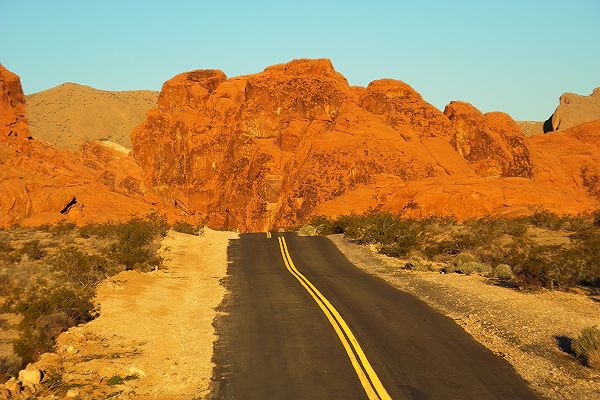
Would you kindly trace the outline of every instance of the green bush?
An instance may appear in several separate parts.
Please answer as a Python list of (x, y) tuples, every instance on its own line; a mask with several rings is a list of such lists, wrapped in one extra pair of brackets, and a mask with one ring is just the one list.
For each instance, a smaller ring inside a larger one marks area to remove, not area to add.
[[(530, 216), (512, 219), (488, 217), (472, 219), (459, 223), (455, 220), (442, 218), (428, 218), (420, 220), (406, 219), (399, 215), (372, 210), (362, 215), (343, 215), (335, 218), (317, 217), (312, 222), (319, 234), (342, 233), (352, 241), (362, 244), (380, 243), (380, 254), (401, 258), (414, 254), (421, 254), (428, 258), (449, 263), (443, 271), (469, 274), (474, 272), (503, 279), (514, 279), (519, 286), (527, 288), (543, 287), (553, 289), (565, 289), (574, 285), (585, 285), (600, 289), (600, 230), (597, 225), (600, 213), (593, 215), (561, 216), (547, 212), (539, 212)], [(527, 234), (529, 226), (549, 230), (568, 232), (570, 244), (552, 245), (540, 245), (535, 242), (536, 238)], [(477, 257), (463, 261), (460, 255), (467, 253)], [(512, 267), (491, 268), (498, 264), (510, 265)]]
[(173, 225), (173, 229), (177, 232), (198, 236), (202, 235), (203, 229), (202, 227), (192, 225), (192, 224), (186, 222), (178, 221)]
[(157, 215), (150, 215), (144, 218), (137, 218), (121, 224), (111, 224), (113, 223), (87, 225), (80, 230), (83, 237), (98, 237), (112, 240), (113, 242), (108, 249), (107, 256), (112, 260), (124, 266), (126, 270), (135, 270), (147, 271), (158, 268), (161, 264), (162, 260), (156, 253), (157, 246), (154, 246), (155, 239), (165, 236), (169, 226), (164, 218)]
[(0, 358), (0, 385), (12, 377), (17, 377), (19, 372), (24, 366), (22, 361), (18, 357), (11, 355), (2, 355)]
[(107, 380), (107, 384), (110, 386), (113, 386), (122, 384), (127, 381), (136, 379), (140, 379), (135, 375), (128, 375), (124, 377), (122, 377), (118, 375), (114, 375)]
[(75, 230), (76, 226), (73, 222), (62, 221), (53, 225), (46, 224), (39, 227), (41, 229), (58, 236), (62, 236), (71, 233)]
[(52, 351), (57, 336), (70, 327), (91, 320), (93, 315), (93, 305), (91, 301), (91, 294), (80, 294), (67, 287), (61, 287), (53, 289), (37, 285), (30, 288), (22, 296), (11, 300), (11, 311), (21, 314), (23, 318), (19, 325), (21, 335), (13, 344), (15, 353), (26, 363), (32, 362), (45, 352)]
[(45, 247), (41, 245), (40, 240), (32, 240), (24, 243), (24, 245), (18, 250), (17, 254), (20, 260), (23, 256), (27, 256), (27, 260), (39, 260), (43, 258), (47, 253)]
[(90, 255), (75, 246), (69, 246), (58, 251), (51, 261), (52, 268), (77, 287), (85, 289), (94, 290), (97, 284), (103, 280), (123, 270), (117, 263), (110, 261), (104, 257), (99, 255)]
[(0, 296), (3, 296), (8, 294), (11, 292), (13, 283), (12, 280), (8, 274), (4, 272), (0, 273)]
[(585, 364), (591, 367), (600, 368), (600, 329), (596, 326), (588, 327), (583, 329), (579, 337), (574, 340), (572, 344), (572, 348), (577, 357)]
[(496, 278), (503, 280), (510, 280), (514, 278), (514, 275), (510, 266), (506, 264), (497, 264), (493, 271), (493, 276)]
[(584, 256), (581, 252), (581, 248), (577, 248), (554, 245), (539, 245), (526, 241), (521, 241), (515, 243), (507, 261), (512, 265), (516, 280), (521, 287), (530, 288), (536, 288), (543, 287), (553, 289), (568, 288), (580, 282), (586, 267)]

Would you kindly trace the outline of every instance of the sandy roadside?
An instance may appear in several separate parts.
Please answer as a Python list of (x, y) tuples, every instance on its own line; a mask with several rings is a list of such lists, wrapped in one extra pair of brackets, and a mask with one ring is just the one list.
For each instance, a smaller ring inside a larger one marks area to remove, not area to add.
[(101, 312), (98, 318), (87, 324), (71, 329), (60, 336), (57, 345), (57, 355), (43, 356), (41, 363), (60, 368), (63, 388), (75, 388), (81, 398), (150, 399), (187, 399), (202, 398), (208, 393), (213, 366), (212, 362), (213, 344), (216, 338), (212, 323), (226, 291), (219, 281), (226, 275), (228, 241), (237, 234), (206, 229), (203, 236), (198, 237), (170, 231), (163, 242), (163, 255), (166, 260), (166, 269), (149, 273), (124, 272), (103, 283), (98, 290), (97, 298)]
[(600, 398), (600, 372), (582, 366), (569, 354), (561, 350), (558, 344), (578, 335), (582, 328), (593, 325), (600, 325), (600, 304), (582, 295), (553, 291), (545, 291), (537, 293), (525, 292), (492, 284), (489, 280), (478, 275), (442, 274), (435, 272), (416, 272), (399, 270), (404, 261), (378, 254), (370, 247), (353, 244), (339, 235), (328, 236), (351, 261), (360, 268), (384, 279), (401, 290), (413, 294), (437, 310), (453, 319), (478, 341), (510, 362), (519, 374), (529, 381), (533, 388), (550, 399), (577, 400)]

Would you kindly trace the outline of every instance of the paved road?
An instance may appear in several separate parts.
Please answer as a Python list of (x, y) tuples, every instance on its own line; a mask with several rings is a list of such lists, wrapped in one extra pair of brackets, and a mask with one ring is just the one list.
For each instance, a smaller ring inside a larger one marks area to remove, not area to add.
[(437, 313), (415, 297), (394, 289), (385, 282), (354, 267), (326, 237), (299, 237), (294, 234), (242, 234), (239, 240), (230, 241), (227, 285), (230, 291), (222, 310), (226, 313), (216, 323), (219, 339), (215, 347), (216, 370), (212, 397), (218, 399), (460, 399), (533, 399), (537, 398), (509, 364), (476, 342), (451, 320)]

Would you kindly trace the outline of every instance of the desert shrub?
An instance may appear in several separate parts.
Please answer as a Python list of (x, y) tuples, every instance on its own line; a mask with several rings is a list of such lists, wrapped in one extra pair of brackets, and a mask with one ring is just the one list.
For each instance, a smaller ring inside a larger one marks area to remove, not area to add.
[(527, 226), (526, 222), (520, 219), (505, 219), (505, 226), (504, 233), (505, 233), (511, 236), (519, 238), (524, 236), (527, 231)]
[(76, 226), (73, 222), (62, 221), (53, 225), (47, 224), (40, 226), (39, 229), (43, 230), (58, 236), (62, 236), (71, 233), (75, 230)]
[(580, 282), (586, 267), (584, 258), (580, 247), (570, 247), (554, 245), (538, 245), (529, 241), (518, 241), (513, 244), (507, 260), (513, 267), (516, 281), (521, 287), (530, 288), (546, 287), (551, 289), (558, 288), (568, 288)]
[(0, 274), (0, 296), (8, 294), (11, 291), (12, 287), (12, 280), (8, 274), (4, 272), (3, 272), (1, 273)]
[(24, 317), (19, 326), (34, 326), (38, 322), (40, 318), (55, 313), (62, 313), (76, 324), (85, 322), (91, 319), (93, 308), (89, 295), (81, 294), (67, 287), (62, 286), (54, 289), (49, 289), (42, 285), (34, 285), (27, 290), (21, 297), (13, 302), (12, 310), (19, 313)]
[(595, 228), (582, 229), (575, 235), (572, 238), (576, 245), (577, 256), (583, 259), (584, 263), (584, 267), (580, 277), (580, 283), (598, 288), (600, 288), (600, 229)]
[(173, 226), (173, 230), (177, 232), (198, 236), (202, 235), (203, 230), (202, 227), (192, 225), (192, 224), (185, 222), (181, 221), (177, 221)]
[(44, 257), (47, 253), (45, 247), (41, 244), (39, 240), (32, 240), (24, 243), (24, 245), (18, 250), (17, 255), (21, 260), (26, 255), (28, 260), (39, 260)]
[(94, 236), (102, 238), (112, 239), (114, 242), (108, 249), (108, 255), (110, 259), (122, 265), (128, 270), (136, 269), (146, 271), (156, 268), (161, 265), (162, 260), (156, 253), (157, 246), (153, 247), (153, 243), (156, 238), (166, 235), (169, 226), (164, 218), (156, 215), (151, 215), (144, 218), (137, 218), (121, 224), (95, 224), (86, 226), (82, 230), (83, 234), (89, 237)]
[(114, 375), (107, 380), (107, 384), (110, 386), (113, 386), (122, 384), (127, 381), (132, 380), (139, 379), (138, 376), (134, 375), (128, 375), (124, 377), (122, 377), (118, 375)]
[(600, 368), (600, 329), (596, 326), (584, 328), (579, 336), (573, 341), (572, 348), (577, 357), (585, 364), (591, 367)]
[(557, 214), (545, 211), (539, 211), (524, 219), (529, 223), (534, 226), (539, 228), (543, 228), (553, 230), (558, 230), (562, 228), (564, 224), (563, 219), (557, 215)]
[(3, 262), (11, 263), (17, 261), (18, 259), (14, 252), (14, 249), (9, 239), (5, 237), (0, 237), (0, 263)]
[(493, 270), (493, 276), (496, 278), (503, 280), (510, 280), (514, 278), (514, 275), (510, 266), (506, 264), (500, 264), (496, 265), (496, 266)]
[(6, 381), (12, 377), (16, 377), (21, 369), (24, 367), (23, 362), (17, 357), (13, 355), (2, 355), (0, 358), (0, 384)]
[(467, 262), (458, 265), (456, 264), (450, 264), (445, 266), (442, 270), (442, 272), (447, 273), (459, 273), (463, 274), (468, 275), (477, 271), (477, 269), (476, 262)]
[(69, 246), (58, 251), (51, 261), (52, 268), (78, 287), (86, 289), (94, 289), (96, 285), (104, 279), (117, 273), (123, 269), (117, 264), (99, 255), (90, 255), (75, 246)]
[(477, 258), (473, 255), (469, 253), (459, 253), (455, 258), (454, 264), (458, 265), (466, 263), (473, 262), (477, 261)]
[(9, 253), (13, 251), (14, 249), (10, 241), (7, 237), (0, 237), (0, 253)]
[(21, 335), (13, 344), (15, 353), (26, 363), (34, 361), (39, 355), (52, 350), (57, 336), (70, 327), (91, 320), (93, 315), (93, 305), (91, 301), (91, 295), (81, 294), (67, 287), (61, 287), (50, 289), (44, 286), (34, 285), (18, 298), (12, 300), (12, 311), (20, 314), (23, 318), (19, 325)]

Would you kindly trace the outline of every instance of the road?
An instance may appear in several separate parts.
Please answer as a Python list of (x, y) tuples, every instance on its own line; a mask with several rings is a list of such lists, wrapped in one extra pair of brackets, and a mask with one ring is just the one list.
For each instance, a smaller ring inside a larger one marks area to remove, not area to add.
[(450, 319), (438, 313), (416, 298), (392, 287), (382, 280), (366, 273), (352, 265), (329, 239), (322, 237), (301, 237), (290, 233), (245, 234), (230, 242), (228, 275), (226, 284), (230, 292), (221, 310), (223, 314), (215, 324), (219, 335), (214, 358), (216, 365), (212, 398), (225, 399), (472, 399), (533, 399), (538, 398), (509, 364), (475, 341)]

